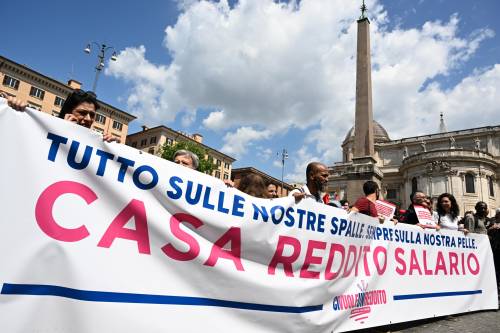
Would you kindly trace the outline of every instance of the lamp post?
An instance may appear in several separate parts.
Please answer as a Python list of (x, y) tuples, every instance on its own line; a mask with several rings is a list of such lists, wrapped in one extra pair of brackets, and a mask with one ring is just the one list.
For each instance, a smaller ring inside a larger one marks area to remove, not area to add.
[(113, 62), (117, 60), (117, 56), (116, 52), (112, 46), (108, 46), (104, 44), (99, 44), (95, 42), (92, 42), (88, 44), (84, 50), (85, 53), (90, 54), (91, 52), (91, 47), (94, 43), (98, 48), (99, 50), (97, 55), (98, 61), (96, 67), (95, 66), (96, 73), (93, 85), (92, 90), (95, 94), (98, 79), (101, 72), (105, 65), (106, 52), (109, 50), (113, 50), (113, 52), (110, 58)]
[(283, 147), (282, 151), (277, 153), (278, 157), (281, 154), (282, 173), (281, 178), (281, 196), (283, 196), (284, 188), (284, 171), (285, 159), (288, 159), (288, 153), (286, 149), (284, 148)]

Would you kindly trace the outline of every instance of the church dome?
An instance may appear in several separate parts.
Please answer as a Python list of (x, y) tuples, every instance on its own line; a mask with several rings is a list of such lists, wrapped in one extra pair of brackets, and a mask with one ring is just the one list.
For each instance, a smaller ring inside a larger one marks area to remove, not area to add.
[[(387, 132), (383, 126), (377, 122), (378, 121), (373, 120), (374, 138), (375, 143), (385, 142), (390, 141), (390, 138)], [(343, 142), (344, 144), (352, 138), (354, 138), (354, 127), (351, 127), (351, 128), (348, 132)]]

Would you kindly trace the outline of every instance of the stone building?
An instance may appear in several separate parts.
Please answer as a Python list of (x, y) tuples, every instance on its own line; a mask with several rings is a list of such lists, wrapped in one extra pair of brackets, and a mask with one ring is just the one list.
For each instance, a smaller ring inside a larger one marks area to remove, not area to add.
[[(491, 209), (500, 207), (499, 188), (497, 175), (500, 170), (500, 126), (484, 127), (391, 140), (387, 132), (381, 125), (374, 121), (374, 157), (376, 164), (364, 166), (376, 174), (386, 199), (401, 204), (403, 208), (409, 206), (409, 194), (418, 188), (434, 198), (445, 192), (451, 193), (456, 197), (462, 213), (468, 210), (473, 210), (476, 201), (485, 201)], [(352, 152), (354, 141), (352, 128), (348, 133), (342, 145), (343, 155), (343, 161), (335, 164), (330, 167), (329, 191), (338, 193), (341, 198), (346, 198), (352, 202), (361, 194), (350, 195), (347, 190), (347, 184), (353, 175), (357, 175), (362, 172), (360, 165), (356, 165), (352, 163), (353, 156)]]
[(371, 77), (369, 21), (363, 14), (358, 21), (355, 124), (348, 132), (342, 144), (342, 160), (329, 168), (330, 174), (328, 189), (329, 193), (337, 193), (341, 199), (346, 199), (353, 202), (362, 195), (362, 184), (369, 179), (380, 184), (385, 199), (399, 204), (405, 209), (410, 203), (409, 196), (412, 191), (419, 190), (434, 198), (445, 192), (453, 194), (456, 198), (462, 214), (466, 211), (473, 210), (477, 201), (486, 201), (492, 214), (495, 208), (500, 207), (498, 172), (500, 171), (500, 125), (447, 132), (442, 113), (438, 133), (391, 140), (386, 130), (373, 119), (371, 89)]
[(131, 134), (127, 136), (126, 144), (130, 146), (157, 156), (161, 156), (163, 144), (172, 145), (180, 141), (189, 141), (200, 145), (208, 152), (208, 156), (205, 158), (211, 159), (215, 165), (212, 176), (224, 180), (231, 179), (232, 164), (237, 160), (221, 152), (203, 144), (203, 136), (200, 134), (189, 135), (189, 134), (177, 131), (165, 126), (157, 126), (149, 129), (147, 126), (142, 126), (142, 131)]
[[(7, 58), (0, 56), (0, 92), (6, 93), (7, 95), (16, 97), (27, 102), (29, 107), (50, 114), (57, 117), (67, 96), (75, 89), (80, 89), (82, 84), (77, 81), (71, 80), (65, 84), (38, 72), (24, 65), (19, 64)], [(97, 113), (95, 121), (91, 129), (100, 133), (106, 132), (110, 133), (124, 143), (128, 132), (128, 124), (137, 117), (99, 100), (98, 101), (100, 107)]]

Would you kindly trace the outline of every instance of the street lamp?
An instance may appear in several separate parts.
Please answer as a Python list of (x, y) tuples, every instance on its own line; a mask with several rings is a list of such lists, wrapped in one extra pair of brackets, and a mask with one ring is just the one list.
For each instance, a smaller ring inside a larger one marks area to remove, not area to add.
[(104, 44), (99, 44), (95, 42), (92, 42), (87, 44), (86, 48), (84, 50), (85, 53), (90, 54), (91, 52), (91, 47), (94, 43), (98, 48), (99, 50), (97, 55), (98, 61), (96, 67), (95, 66), (96, 73), (93, 85), (92, 90), (95, 94), (98, 79), (101, 71), (104, 67), (105, 65), (104, 61), (105, 61), (106, 52), (109, 50), (113, 50), (113, 52), (110, 58), (113, 62), (117, 60), (117, 56), (116, 52), (112, 46), (108, 46)]
[(278, 157), (281, 153), (282, 172), (281, 179), (281, 193), (279, 194), (283, 195), (284, 187), (284, 173), (285, 159), (288, 159), (288, 153), (286, 149), (284, 148), (283, 147), (282, 151), (277, 153)]

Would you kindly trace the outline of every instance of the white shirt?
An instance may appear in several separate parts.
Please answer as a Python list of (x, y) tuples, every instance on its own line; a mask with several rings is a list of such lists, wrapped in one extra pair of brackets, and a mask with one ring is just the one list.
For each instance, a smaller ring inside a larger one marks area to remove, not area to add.
[(446, 214), (440, 217), (436, 211), (434, 212), (433, 213), (433, 217), (437, 224), (438, 222), (442, 229), (457, 230), (458, 230), (458, 222), (460, 218), (458, 215), (454, 220), (450, 214)]
[(305, 193), (305, 198), (311, 198), (317, 202), (322, 203), (323, 203), (322, 196), (320, 195), (319, 199), (316, 199), (316, 197), (310, 193), (310, 191), (306, 184), (301, 187), (302, 188), (292, 190), (289, 194), (289, 197), (294, 197), (292, 196), (296, 193)]

